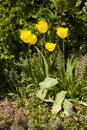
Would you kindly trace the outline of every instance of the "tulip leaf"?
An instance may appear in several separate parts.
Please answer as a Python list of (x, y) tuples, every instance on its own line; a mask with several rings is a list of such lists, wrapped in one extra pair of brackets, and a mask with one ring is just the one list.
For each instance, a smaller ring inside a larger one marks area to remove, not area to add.
[(67, 99), (65, 99), (63, 103), (64, 113), (68, 116), (74, 116), (72, 117), (76, 120), (78, 120), (78, 118), (77, 114), (74, 110), (74, 107), (72, 103)]
[(69, 99), (69, 101), (74, 102), (75, 102), (86, 107), (87, 107), (87, 103), (82, 101), (78, 101), (77, 99)]
[(73, 77), (73, 71), (75, 66), (74, 63), (74, 58), (73, 55), (71, 59), (68, 58), (66, 71), (66, 75), (68, 80), (70, 81), (74, 80), (72, 79)]
[(78, 103), (86, 107), (87, 107), (87, 103), (82, 101), (78, 101)]
[(49, 77), (46, 77), (43, 82), (39, 83), (41, 89), (44, 88), (45, 89), (49, 89), (53, 87), (58, 83), (57, 79)]
[(40, 53), (41, 56), (44, 64), (45, 76), (47, 77), (49, 73), (48, 64), (44, 56), (40, 50), (35, 46), (36, 49), (38, 53)]
[(46, 98), (47, 90), (45, 89), (40, 89), (36, 94), (36, 96), (42, 100), (44, 100), (45, 96)]
[[(36, 95), (38, 97), (42, 100), (44, 100), (44, 99), (46, 96), (48, 89), (52, 88), (53, 87), (58, 83), (57, 79), (48, 77), (46, 77), (43, 82), (39, 83), (40, 87), (40, 91), (39, 89)], [(46, 98), (46, 101), (50, 102), (48, 101), (52, 102), (52, 100), (47, 100)]]
[(55, 115), (62, 109), (62, 105), (66, 95), (66, 91), (63, 91), (59, 92), (56, 96), (55, 100), (53, 104), (52, 110), (52, 114)]

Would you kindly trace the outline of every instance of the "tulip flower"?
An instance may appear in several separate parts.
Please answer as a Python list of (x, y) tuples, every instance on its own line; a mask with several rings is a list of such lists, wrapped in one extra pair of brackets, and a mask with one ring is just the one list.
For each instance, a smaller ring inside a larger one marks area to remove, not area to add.
[(45, 48), (50, 52), (54, 51), (54, 50), (56, 46), (56, 44), (47, 42), (45, 45)]
[(37, 40), (37, 38), (35, 34), (31, 33), (31, 31), (29, 30), (22, 30), (20, 36), (20, 38), (23, 42), (28, 43), (31, 45), (32, 45), (36, 44)]
[(62, 39), (66, 38), (68, 34), (68, 28), (58, 27), (57, 30), (57, 35)]
[(29, 38), (29, 44), (31, 45), (35, 45), (37, 41), (37, 38), (35, 34), (31, 34)]
[(48, 24), (44, 19), (40, 21), (39, 21), (37, 25), (37, 27), (40, 33), (46, 33), (48, 29)]
[(20, 38), (23, 42), (28, 43), (29, 42), (29, 38), (31, 34), (31, 31), (29, 30), (22, 30), (20, 34)]

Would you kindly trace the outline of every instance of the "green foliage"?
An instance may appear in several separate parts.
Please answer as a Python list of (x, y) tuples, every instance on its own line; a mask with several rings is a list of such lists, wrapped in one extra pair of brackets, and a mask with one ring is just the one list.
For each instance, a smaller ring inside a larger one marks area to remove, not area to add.
[(48, 65), (46, 60), (44, 56), (38, 48), (36, 47), (37, 52), (40, 53), (43, 61), (44, 65), (43, 65), (46, 78), (49, 74)]
[(52, 114), (55, 115), (62, 109), (62, 104), (64, 100), (66, 95), (66, 91), (63, 91), (59, 92), (56, 96), (54, 103), (53, 102)]
[(74, 109), (72, 108), (74, 107), (72, 103), (67, 99), (65, 99), (63, 103), (64, 113), (69, 116), (73, 116), (75, 120), (78, 120), (78, 116)]
[[(0, 49), (0, 90), (1, 96), (5, 91), (6, 95), (9, 90), (9, 96), (18, 97), (16, 96), (26, 99), (29, 95), (32, 85), (36, 91), (35, 87), (40, 90), (37, 94), (38, 97), (47, 102), (56, 102), (56, 96), (62, 92), (66, 92), (65, 96), (63, 101), (61, 97), (60, 109), (64, 108), (66, 112), (72, 115), (71, 110), (72, 106), (68, 99), (71, 98), (86, 99), (87, 82), (86, 67), (87, 65), (84, 65), (83, 69), (85, 70), (83, 75), (82, 72), (84, 70), (80, 71), (77, 66), (77, 71), (75, 71), (76, 66), (75, 66), (73, 57), (68, 59), (69, 55), (76, 53), (76, 55), (85, 54), (87, 51), (87, 44), (86, 46), (87, 38), (87, 6), (81, 7), (83, 0), (75, 0), (77, 1), (69, 0), (53, 0), (45, 1), (45, 4), (40, 1), (39, 5), (35, 0), (29, 1), (25, 1), (27, 0), (22, 1), (20, 0), (16, 1), (12, 0), (0, 0), (0, 22), (1, 20), (0, 27), (1, 27), (0, 34), (0, 42), (1, 40)], [(28, 48), (28, 45), (23, 43), (19, 38), (19, 34), (22, 29), (29, 29), (37, 35), (38, 39), (37, 48), (32, 47)], [(58, 38), (56, 34), (56, 28), (60, 26), (67, 27), (69, 28), (69, 34), (67, 39), (65, 42), (65, 55), (64, 53), (62, 44), (61, 39)], [(49, 27), (48, 31), (44, 36), (40, 34), (37, 30), (36, 25), (38, 21), (43, 18), (48, 22)], [(56, 50), (52, 53), (48, 53), (43, 47), (44, 43), (49, 41), (57, 44)], [(9, 74), (12, 72), (16, 72), (15, 77)], [(27, 75), (27, 77), (23, 74), (22, 69)], [(3, 79), (5, 79), (6, 83), (3, 83)], [(56, 108), (57, 112), (60, 111)], [(63, 61), (62, 58), (66, 58)], [(71, 107), (65, 107), (70, 105)]]
[[(77, 114), (76, 113), (73, 109), (73, 104), (67, 99), (64, 97), (71, 98), (75, 98), (77, 90), (78, 86), (79, 88), (79, 83), (75, 82), (77, 81), (77, 74), (75, 70), (76, 69), (73, 55), (72, 57), (67, 59), (67, 62), (65, 62), (65, 58), (64, 55), (65, 57), (64, 53), (65, 51), (64, 49), (63, 52), (63, 63), (62, 67), (57, 71), (61, 72), (58, 74), (58, 77), (56, 81), (56, 78), (51, 78), (49, 77), (45, 78), (45, 80), (41, 83), (40, 84), (40, 89), (36, 95), (42, 100), (48, 102), (53, 102), (52, 114), (55, 115), (61, 110), (62, 110), (62, 106), (64, 109), (64, 113), (69, 116), (73, 116), (74, 118), (74, 119), (78, 120)], [(54, 88), (50, 90), (54, 90), (52, 91), (58, 90), (55, 93), (56, 99), (55, 97), (52, 101), (52, 97), (50, 97), (49, 93), (46, 92), (51, 88)], [(83, 102), (82, 101), (82, 105), (87, 106), (87, 104)], [(81, 103), (81, 102), (77, 100), (76, 100), (80, 105)], [(55, 85), (51, 85), (53, 82), (54, 80)], [(46, 99), (46, 95), (48, 95), (48, 99)], [(61, 91), (59, 93), (59, 87)], [(56, 90), (54, 86), (56, 85)], [(58, 79), (59, 82), (57, 82)], [(57, 83), (58, 85), (55, 84)], [(64, 48), (65, 50), (65, 46)], [(65, 90), (67, 91), (64, 91)]]
[[(37, 93), (36, 96), (37, 94), (37, 98), (38, 97), (42, 100), (44, 100), (47, 94), (47, 91), (53, 88), (58, 82), (56, 79), (48, 77), (46, 77), (44, 81), (39, 84), (40, 85), (40, 89)], [(50, 101), (49, 98), (48, 101)]]

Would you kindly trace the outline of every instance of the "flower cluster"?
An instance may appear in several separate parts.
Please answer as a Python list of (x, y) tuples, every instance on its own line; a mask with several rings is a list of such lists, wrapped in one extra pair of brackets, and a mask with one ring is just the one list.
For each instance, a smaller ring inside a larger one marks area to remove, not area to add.
[[(37, 42), (37, 36), (30, 31), (32, 30), (22, 30), (20, 34), (20, 38), (23, 42), (28, 43), (31, 45), (35, 45)], [(44, 34), (45, 33), (48, 31), (48, 24), (45, 19), (43, 19), (39, 21), (37, 25), (37, 28), (39, 32)], [(58, 27), (57, 30), (57, 35), (62, 39), (66, 38), (68, 33), (68, 28), (60, 27)], [(54, 50), (56, 46), (56, 45), (57, 44), (48, 42), (45, 44), (45, 48), (50, 52), (54, 51)]]
[(22, 30), (20, 36), (20, 38), (23, 42), (28, 43), (31, 45), (32, 45), (36, 44), (37, 40), (37, 38), (35, 34), (31, 33), (31, 31), (29, 30)]

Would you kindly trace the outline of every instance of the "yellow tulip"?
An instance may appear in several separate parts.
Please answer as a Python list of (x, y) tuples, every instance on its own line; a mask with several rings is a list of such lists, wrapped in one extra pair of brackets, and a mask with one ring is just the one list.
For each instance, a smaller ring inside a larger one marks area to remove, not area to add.
[(68, 34), (68, 28), (58, 27), (57, 30), (57, 35), (62, 39), (66, 38)]
[(28, 43), (29, 42), (29, 38), (31, 34), (31, 31), (29, 30), (22, 30), (20, 34), (20, 38), (23, 42)]
[(54, 50), (56, 46), (56, 44), (47, 42), (45, 45), (45, 48), (50, 52), (54, 51)]
[(40, 33), (46, 33), (48, 29), (48, 24), (44, 19), (40, 21), (39, 21), (37, 25), (37, 27)]
[(28, 41), (30, 45), (35, 45), (37, 41), (37, 38), (35, 34), (31, 34), (29, 38), (29, 41)]

